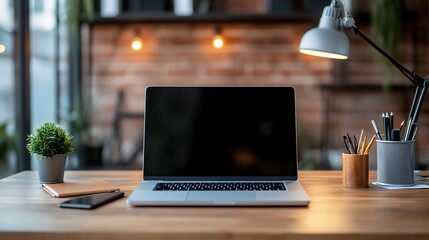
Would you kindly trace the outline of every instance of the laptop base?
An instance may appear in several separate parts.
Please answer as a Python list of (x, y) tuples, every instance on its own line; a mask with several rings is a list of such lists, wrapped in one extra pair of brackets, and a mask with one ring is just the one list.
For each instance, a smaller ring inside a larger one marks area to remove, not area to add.
[(301, 185), (298, 181), (283, 181), (287, 189), (286, 191), (153, 191), (153, 187), (160, 181), (142, 181), (132, 194), (127, 199), (128, 204), (135, 206), (308, 206), (310, 199), (303, 189)]

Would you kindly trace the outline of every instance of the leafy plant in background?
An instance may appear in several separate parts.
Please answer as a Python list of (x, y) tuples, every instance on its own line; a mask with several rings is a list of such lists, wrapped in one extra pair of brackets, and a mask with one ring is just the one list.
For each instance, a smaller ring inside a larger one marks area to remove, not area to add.
[(2, 123), (0, 123), (0, 162), (6, 160), (8, 152), (14, 148), (15, 146), (15, 139), (14, 135), (12, 135), (8, 134), (7, 129), (8, 122), (4, 122)]
[(91, 113), (88, 107), (80, 103), (74, 104), (73, 109), (70, 114), (68, 120), (70, 131), (74, 137), (73, 136), (74, 144), (76, 150), (75, 152), (79, 160), (79, 167), (98, 166), (102, 164), (102, 155), (103, 143), (95, 139), (91, 135)]
[[(74, 0), (72, 1), (66, 1), (67, 23), (69, 34), (71, 38), (77, 34), (79, 30), (79, 25), (81, 20), (84, 19), (91, 23), (94, 17), (94, 0)], [(70, 131), (75, 138), (74, 139), (75, 143), (80, 143), (83, 141), (87, 141), (90, 137), (90, 117), (89, 112), (80, 101), (73, 104), (73, 107), (68, 119), (67, 118), (70, 129)]]
[(90, 114), (87, 108), (84, 107), (83, 104), (76, 103), (73, 108), (69, 116), (68, 122), (70, 129), (70, 131), (74, 137), (75, 144), (78, 144), (75, 146), (79, 146), (82, 142), (86, 142), (90, 141), (91, 136), (90, 135)]
[(298, 165), (300, 170), (312, 170), (317, 169), (318, 165), (317, 159), (313, 158), (312, 155), (312, 148), (318, 144), (316, 142), (315, 144), (315, 139), (313, 134), (313, 130), (307, 125), (303, 124), (298, 128), (297, 132), (298, 146), (299, 144), (298, 153), (299, 164)]
[[(403, 11), (404, 5), (403, 0), (373, 0), (371, 7), (372, 31), (373, 38), (376, 43), (388, 53), (391, 55), (395, 55), (397, 46), (401, 39), (403, 31), (403, 20), (404, 22)], [(383, 88), (386, 89), (390, 86), (393, 80), (393, 65), (385, 58), (381, 56), (377, 53), (377, 58), (378, 56), (382, 60), (387, 74), (385, 79), (383, 82)]]
[(52, 157), (57, 154), (68, 154), (73, 152), (72, 137), (61, 125), (54, 123), (45, 122), (43, 125), (36, 129), (34, 133), (28, 136), (27, 141), (27, 148), (29, 153), (38, 155), (42, 158), (43, 157)]
[(74, 35), (78, 32), (79, 28), (79, 24), (81, 19), (85, 17), (88, 22), (91, 22), (94, 18), (94, 7), (93, 0), (71, 0), (66, 2), (67, 25), (69, 31), (69, 35), (70, 37)]
[[(85, 19), (90, 23), (94, 18), (94, 5), (93, 0), (74, 0), (72, 1), (66, 1), (67, 22), (67, 26), (69, 31), (69, 37), (73, 37), (78, 33), (79, 29), (80, 20)], [(88, 111), (84, 107), (82, 103), (76, 103), (73, 105), (73, 109), (68, 119), (68, 123), (70, 127), (71, 133), (76, 137), (75, 140), (77, 142), (81, 142), (81, 141), (89, 138), (90, 119)]]

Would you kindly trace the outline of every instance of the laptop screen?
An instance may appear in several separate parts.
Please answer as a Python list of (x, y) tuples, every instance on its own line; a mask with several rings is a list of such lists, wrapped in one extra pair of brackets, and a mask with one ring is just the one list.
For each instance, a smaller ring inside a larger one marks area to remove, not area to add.
[(148, 87), (146, 91), (144, 146), (144, 179), (149, 180), (176, 179), (229, 179), (279, 177), (283, 179), (297, 179), (296, 125), (295, 106), (295, 95), (293, 87)]

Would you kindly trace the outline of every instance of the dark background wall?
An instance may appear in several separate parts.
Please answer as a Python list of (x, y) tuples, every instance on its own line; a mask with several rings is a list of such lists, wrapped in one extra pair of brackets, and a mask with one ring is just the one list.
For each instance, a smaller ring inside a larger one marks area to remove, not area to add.
[[(374, 133), (369, 120), (373, 119), (380, 121), (382, 112), (395, 112), (398, 126), (401, 120), (405, 120), (413, 93), (410, 82), (395, 69), (391, 90), (382, 90), (381, 86), (387, 72), (373, 49), (352, 32), (348, 33), (351, 43), (351, 54), (349, 60), (342, 62), (307, 56), (298, 53), (297, 49), (302, 35), (311, 28), (317, 26), (322, 8), (310, 20), (302, 21), (291, 19), (287, 21), (263, 23), (249, 21), (220, 23), (225, 43), (223, 49), (215, 49), (211, 42), (214, 32), (215, 23), (206, 22), (162, 23), (94, 24), (92, 28), (92, 39), (91, 49), (92, 67), (91, 82), (85, 83), (90, 92), (92, 108), (93, 135), (102, 138), (111, 131), (113, 111), (115, 104), (115, 97), (119, 89), (125, 90), (124, 110), (144, 112), (144, 88), (150, 85), (169, 85), (282, 86), (286, 85), (295, 86), (297, 93), (298, 129), (302, 167), (329, 167), (338, 168), (339, 153), (343, 150), (342, 134), (346, 131), (357, 134), (364, 127), (369, 137)], [(411, 69), (416, 69), (423, 77), (429, 72), (428, 57), (428, 33), (427, 2), (415, 0), (406, 2), (405, 10), (408, 14), (405, 23), (403, 38), (397, 49), (397, 59)], [(429, 163), (429, 150), (425, 144), (429, 139), (429, 105), (425, 103), (420, 120), (420, 130), (417, 140), (417, 155), (420, 162)], [(267, 1), (226, 1), (232, 3), (222, 6), (231, 12), (240, 13), (247, 10), (267, 14)], [(353, 5), (355, 20), (365, 33), (370, 35), (371, 27), (369, 16), (370, 1), (360, 1)], [(126, 146), (137, 137), (142, 128), (142, 121), (132, 120), (121, 123)], [(129, 46), (136, 29), (140, 31), (144, 45), (142, 51), (134, 52)]]

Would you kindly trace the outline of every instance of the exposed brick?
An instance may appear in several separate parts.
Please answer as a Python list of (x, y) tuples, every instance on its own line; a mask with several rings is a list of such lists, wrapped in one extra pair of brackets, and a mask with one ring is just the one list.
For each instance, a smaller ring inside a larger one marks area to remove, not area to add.
[[(122, 88), (125, 92), (124, 109), (131, 111), (144, 111), (144, 89), (151, 85), (238, 86), (295, 86), (297, 94), (297, 111), (299, 139), (305, 148), (319, 148), (322, 144), (322, 132), (326, 99), (318, 86), (334, 82), (334, 61), (300, 54), (297, 50), (301, 36), (316, 24), (316, 19), (314, 23), (275, 23), (271, 24), (227, 23), (221, 25), (226, 46), (221, 49), (215, 49), (211, 43), (214, 32), (214, 24), (203, 23), (191, 24), (136, 24), (120, 26), (116, 25), (94, 25), (93, 30), (93, 43), (92, 47), (93, 71), (91, 90), (93, 110), (93, 132), (95, 136), (106, 137), (111, 130), (111, 124), (117, 91)], [(342, 135), (346, 130), (357, 135), (362, 127), (366, 129), (368, 136), (372, 134), (371, 119), (379, 120), (382, 111), (393, 111), (396, 115), (397, 123), (406, 118), (412, 93), (404, 101), (401, 94), (394, 92), (386, 92), (380, 91), (370, 92), (339, 92), (335, 94), (329, 118), (329, 146), (334, 149), (343, 149)], [(386, 73), (382, 63), (373, 49), (356, 35), (350, 33), (351, 47), (351, 54), (345, 65), (347, 81), (352, 84), (381, 84)], [(418, 66), (413, 65), (413, 45), (409, 36), (399, 46), (397, 59), (411, 69), (416, 67), (423, 77), (429, 73), (429, 65), (427, 41), (418, 43)], [(429, 141), (429, 104), (424, 104), (419, 121), (421, 125), (418, 139), (421, 143)], [(142, 121), (128, 121), (121, 125), (123, 129), (122, 135), (129, 145), (138, 135)], [(140, 30), (144, 45), (141, 51), (133, 52), (129, 45), (136, 29)], [(393, 83), (406, 85), (411, 83), (399, 71), (395, 70)], [(253, 1), (227, 1), (233, 8), (253, 6)], [(425, 144), (416, 144), (420, 158), (429, 159), (429, 150), (425, 150)], [(370, 33), (369, 27), (364, 25), (360, 28), (366, 33)]]

